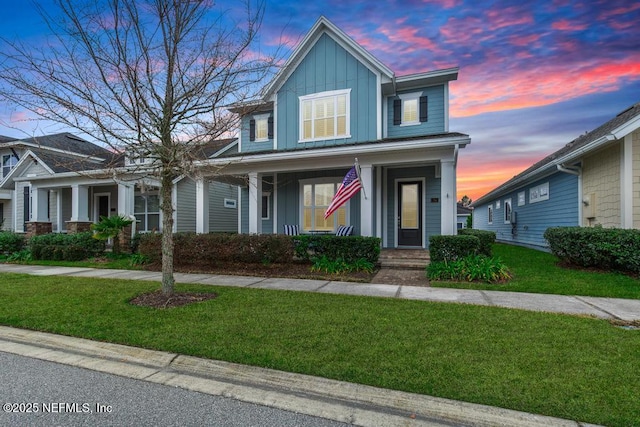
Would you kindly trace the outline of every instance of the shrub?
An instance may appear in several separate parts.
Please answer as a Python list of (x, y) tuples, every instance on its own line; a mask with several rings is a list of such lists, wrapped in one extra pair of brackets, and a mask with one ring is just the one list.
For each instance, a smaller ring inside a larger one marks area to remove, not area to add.
[(350, 263), (341, 258), (335, 259), (330, 259), (326, 256), (318, 257), (313, 259), (313, 264), (310, 271), (318, 271), (333, 274), (337, 274), (347, 272), (363, 271), (371, 274), (374, 270), (374, 264), (362, 258)]
[(492, 283), (508, 280), (510, 276), (508, 269), (500, 259), (493, 258), (482, 255), (469, 255), (455, 261), (448, 262), (444, 261), (438, 262), (433, 262), (427, 266), (427, 277), (431, 280), (477, 281)]
[(458, 235), (469, 235), (477, 237), (480, 241), (479, 243), (478, 254), (484, 255), (489, 257), (492, 256), (492, 247), (496, 240), (496, 233), (492, 231), (479, 230), (468, 228), (458, 230)]
[(94, 239), (91, 232), (70, 234), (52, 233), (30, 237), (29, 246), (33, 259), (38, 260), (80, 260), (99, 255), (104, 252), (104, 242)]
[(478, 253), (480, 245), (480, 238), (470, 235), (458, 235), (454, 236), (444, 235), (435, 235), (430, 237), (430, 247), (429, 245), (430, 258), (432, 262), (451, 261), (457, 260), (469, 255), (474, 255)]
[(341, 259), (348, 263), (354, 263), (361, 259), (373, 264), (377, 263), (380, 252), (380, 239), (374, 237), (352, 236), (310, 235), (301, 235), (293, 237), (295, 244), (295, 254), (298, 259), (309, 261), (314, 258), (326, 256), (329, 260), (336, 260)]
[(16, 252), (20, 252), (23, 248), (25, 244), (25, 240), (23, 235), (13, 232), (3, 231), (0, 234), (0, 255), (8, 255)]
[(544, 237), (549, 243), (552, 253), (562, 260), (571, 264), (583, 267), (592, 267), (610, 270), (616, 270), (640, 273), (640, 230), (596, 227), (552, 227), (545, 230)]

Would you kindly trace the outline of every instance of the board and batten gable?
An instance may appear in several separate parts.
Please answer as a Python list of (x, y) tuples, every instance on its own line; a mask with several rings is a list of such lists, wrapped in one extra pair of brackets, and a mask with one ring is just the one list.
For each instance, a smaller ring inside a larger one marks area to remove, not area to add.
[[(278, 91), (276, 95), (277, 101), (276, 128), (277, 150), (287, 150), (323, 147), (376, 140), (377, 136), (377, 125), (378, 115), (377, 111), (379, 86), (377, 76), (366, 66), (328, 35), (324, 32)], [(350, 137), (315, 141), (300, 142), (300, 101), (298, 97), (337, 90), (349, 90), (349, 121)]]
[[(523, 186), (475, 207), (473, 214), (473, 228), (495, 232), (497, 240), (546, 250), (548, 244), (542, 235), (548, 227), (569, 226), (577, 226), (579, 222), (578, 187), (578, 176), (566, 173), (558, 172)], [(512, 223), (505, 220), (505, 201), (511, 201), (511, 210), (516, 213), (517, 220), (514, 235)], [(548, 188), (548, 199), (536, 201), (531, 192), (541, 188)], [(490, 205), (493, 211), (493, 221), (489, 224), (488, 213)]]
[[(387, 97), (387, 113), (386, 117), (387, 123), (387, 134), (388, 138), (407, 137), (434, 134), (446, 133), (445, 105), (446, 101), (445, 96), (445, 84), (401, 92), (395, 96)], [(426, 120), (410, 125), (394, 124), (394, 101), (401, 99), (402, 95), (415, 94), (421, 97), (426, 97), (427, 103), (427, 113)]]

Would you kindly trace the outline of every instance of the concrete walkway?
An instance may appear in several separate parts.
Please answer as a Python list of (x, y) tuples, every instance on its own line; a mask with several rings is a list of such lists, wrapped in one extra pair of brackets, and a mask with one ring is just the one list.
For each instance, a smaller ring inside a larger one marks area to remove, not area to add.
[[(0, 326), (0, 351), (187, 389), (362, 426), (566, 426), (590, 426), (584, 423), (475, 404), (391, 390), (315, 377), (132, 347)], [(530, 310), (565, 313), (631, 321), (640, 319), (640, 300), (631, 300), (486, 291), (461, 290), (380, 284), (362, 284), (317, 280), (282, 279), (176, 273), (176, 282), (359, 295), (487, 305)], [(160, 281), (160, 273), (138, 271), (0, 264), (0, 273), (13, 272), (44, 276), (54, 275)]]
[[(202, 274), (175, 273), (175, 282), (272, 289), (397, 298), (431, 301), (462, 303), (537, 311), (563, 313), (626, 321), (640, 321), (640, 300), (576, 296), (553, 295), (530, 293), (471, 290), (385, 284), (381, 283), (369, 284), (333, 281), (254, 277), (248, 276), (230, 276)], [(0, 264), (0, 273), (11, 272), (45, 276), (56, 275), (103, 278), (157, 281), (161, 281), (161, 272), (124, 270), (9, 264)]]

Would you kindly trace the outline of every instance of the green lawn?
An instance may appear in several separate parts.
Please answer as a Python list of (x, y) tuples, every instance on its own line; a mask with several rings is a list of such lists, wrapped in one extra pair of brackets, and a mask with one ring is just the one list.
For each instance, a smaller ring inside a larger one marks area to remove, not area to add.
[(562, 268), (556, 265), (558, 261), (556, 257), (548, 253), (518, 246), (502, 244), (495, 244), (493, 250), (493, 255), (502, 259), (513, 275), (513, 279), (509, 283), (503, 284), (496, 284), (438, 281), (432, 281), (430, 286), (441, 287), (540, 293), (570, 295), (624, 298), (640, 299), (640, 280), (620, 273), (603, 273)]
[(45, 331), (241, 363), (502, 407), (611, 426), (640, 425), (640, 405), (637, 400), (640, 387), (640, 331), (620, 329), (603, 320), (489, 307), (353, 296), (180, 284), (179, 289), (219, 293), (217, 299), (178, 308), (159, 310), (129, 305), (128, 300), (137, 294), (159, 288), (157, 283), (64, 277), (41, 277), (13, 274), (0, 274), (0, 324)]

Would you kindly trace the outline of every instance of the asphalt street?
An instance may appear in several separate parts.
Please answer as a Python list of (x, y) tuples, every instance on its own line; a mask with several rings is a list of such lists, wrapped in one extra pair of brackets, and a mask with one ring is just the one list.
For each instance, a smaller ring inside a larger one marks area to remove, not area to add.
[(343, 423), (244, 402), (236, 400), (128, 378), (6, 353), (0, 351), (0, 401), (3, 407), (0, 417), (0, 425), (7, 426), (27, 425), (32, 426), (204, 426), (302, 426), (325, 427), (343, 426)]

